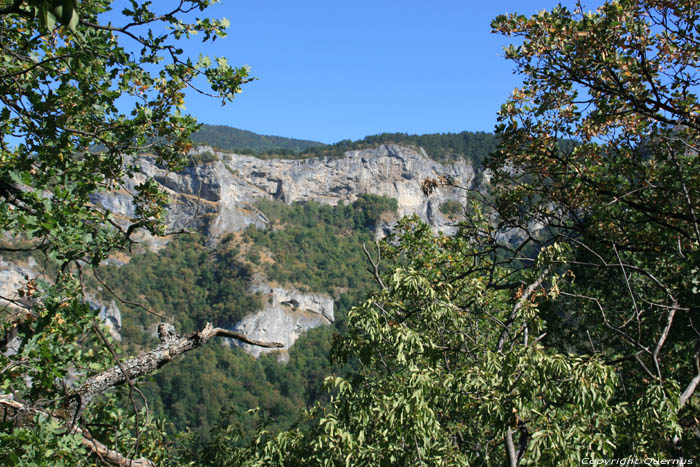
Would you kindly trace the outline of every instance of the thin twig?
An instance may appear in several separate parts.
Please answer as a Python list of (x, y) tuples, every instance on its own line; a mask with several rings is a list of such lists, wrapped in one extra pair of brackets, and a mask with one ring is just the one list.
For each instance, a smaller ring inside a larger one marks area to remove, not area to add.
[(379, 264), (381, 260), (381, 250), (379, 245), (377, 243), (377, 260), (375, 261), (371, 256), (366, 247), (365, 243), (363, 243), (362, 246), (365, 255), (372, 266), (371, 272), (373, 273), (375, 279), (383, 290), (386, 290), (386, 287), (381, 277), (379, 269)]
[(93, 267), (92, 271), (95, 278), (99, 284), (105, 288), (116, 298), (122, 303), (128, 305), (140, 308), (148, 313), (158, 317), (164, 320), (167, 320), (167, 317), (156, 312), (155, 312), (142, 303), (130, 301), (123, 298), (118, 294), (103, 280), (99, 276), (96, 269)]

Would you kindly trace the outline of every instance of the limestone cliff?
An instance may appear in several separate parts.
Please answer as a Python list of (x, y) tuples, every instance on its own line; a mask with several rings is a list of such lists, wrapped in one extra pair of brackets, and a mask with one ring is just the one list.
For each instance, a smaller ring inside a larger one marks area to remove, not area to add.
[[(256, 200), (275, 199), (285, 202), (310, 201), (334, 205), (341, 201), (348, 203), (355, 201), (361, 194), (373, 194), (397, 199), (399, 216), (415, 214), (438, 229), (449, 233), (454, 228), (451, 221), (439, 210), (440, 205), (447, 200), (464, 201), (464, 190), (443, 188), (427, 199), (420, 188), (425, 178), (449, 177), (460, 187), (472, 187), (475, 168), (465, 159), (444, 166), (430, 159), (423, 150), (395, 145), (383, 145), (373, 149), (349, 151), (341, 158), (320, 158), (300, 160), (263, 160), (255, 157), (214, 152), (211, 148), (201, 147), (194, 151), (193, 157), (214, 161), (191, 166), (178, 173), (169, 172), (157, 166), (153, 158), (146, 157), (139, 159), (142, 174), (129, 181), (121, 192), (101, 193), (93, 198), (94, 202), (126, 219), (135, 212), (129, 192), (147, 176), (152, 177), (168, 191), (173, 201), (169, 209), (168, 221), (172, 230), (188, 229), (205, 231), (213, 244), (228, 233), (241, 230), (250, 225), (265, 228), (268, 221), (255, 207)], [(259, 280), (253, 289), (265, 297), (264, 308), (244, 319), (233, 327), (255, 339), (281, 342), (286, 346), (280, 358), (298, 337), (308, 329), (333, 322), (333, 303), (332, 298), (269, 286)], [(245, 351), (257, 356), (263, 350), (243, 345)], [(379, 236), (392, 226), (384, 224), (377, 227)], [(151, 239), (154, 249), (163, 245), (163, 239)], [(114, 321), (105, 315), (107, 322)]]
[[(185, 228), (196, 229), (205, 228), (211, 240), (215, 241), (227, 233), (243, 229), (252, 223), (263, 228), (267, 220), (253, 205), (259, 199), (276, 199), (289, 203), (297, 201), (313, 201), (335, 205), (340, 201), (353, 202), (362, 194), (374, 194), (397, 199), (399, 216), (415, 214), (438, 229), (445, 231), (451, 230), (451, 222), (439, 210), (440, 204), (449, 199), (463, 201), (464, 191), (457, 189), (443, 189), (426, 199), (420, 188), (423, 180), (440, 176), (450, 177), (458, 186), (471, 187), (474, 179), (474, 167), (465, 159), (445, 166), (428, 158), (424, 151), (396, 145), (383, 145), (373, 149), (349, 151), (341, 158), (334, 159), (322, 158), (299, 160), (264, 160), (250, 156), (216, 153), (206, 147), (197, 149), (194, 154), (213, 153), (217, 161), (189, 167), (178, 173), (169, 172), (156, 166), (153, 158), (144, 157), (140, 160), (143, 173), (153, 177), (169, 192), (173, 200), (169, 213), (169, 222), (173, 230)], [(140, 176), (128, 183), (125, 191), (98, 194), (92, 200), (117, 214), (127, 217), (134, 213), (134, 207), (128, 194), (129, 188), (142, 181)]]

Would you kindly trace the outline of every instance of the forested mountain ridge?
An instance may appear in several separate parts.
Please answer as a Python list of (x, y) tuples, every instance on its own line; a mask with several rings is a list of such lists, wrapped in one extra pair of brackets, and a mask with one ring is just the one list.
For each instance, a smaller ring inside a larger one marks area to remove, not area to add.
[[(389, 232), (400, 216), (415, 215), (442, 231), (452, 231), (460, 213), (446, 213), (447, 202), (458, 203), (464, 200), (464, 188), (473, 186), (478, 180), (473, 165), (461, 159), (444, 166), (428, 158), (423, 151), (396, 145), (382, 145), (373, 149), (349, 151), (341, 158), (318, 158), (299, 160), (262, 160), (255, 157), (217, 152), (207, 148), (198, 148), (192, 156), (198, 163), (176, 173), (160, 168), (153, 159), (145, 158), (140, 159), (142, 173), (154, 179), (175, 202), (168, 207), (167, 222), (170, 231), (188, 230), (201, 232), (212, 246), (249, 227), (266, 231), (284, 230), (285, 225), (276, 226), (268, 213), (279, 212), (270, 201), (288, 204), (309, 202), (324, 205), (349, 205), (366, 206), (372, 213), (366, 214), (368, 221), (347, 225), (346, 230), (351, 231), (356, 228), (369, 229), (378, 237)], [(299, 333), (298, 326), (303, 330), (328, 322), (321, 313), (310, 321), (300, 321), (293, 311), (276, 306), (267, 309), (267, 315), (259, 318), (255, 326), (245, 325), (248, 333), (261, 340), (271, 341), (273, 336), (291, 336), (281, 340), (291, 344)], [(129, 184), (126, 191), (99, 193), (92, 200), (119, 218), (128, 218), (136, 209), (129, 194)], [(423, 181), (441, 176), (449, 178), (455, 186), (446, 188), (438, 195), (428, 199), (423, 193)], [(291, 281), (278, 273), (273, 279), (282, 279), (282, 286), (304, 289), (305, 293), (334, 291), (309, 288), (314, 279)], [(248, 237), (265, 244), (268, 250), (278, 254), (270, 260), (273, 264), (284, 262), (276, 244), (281, 238), (269, 239), (249, 233)], [(258, 288), (273, 288), (277, 285), (266, 286), (266, 277), (274, 270), (260, 271), (261, 279), (257, 281)], [(145, 238), (160, 249), (168, 239)], [(393, 200), (394, 206), (383, 205), (374, 200), (378, 196)], [(313, 210), (307, 211), (314, 222), (319, 213)], [(280, 293), (273, 293), (267, 299), (272, 300)], [(337, 271), (326, 271), (332, 277)], [(361, 253), (357, 244), (355, 253)]]
[(492, 153), (497, 149), (498, 138), (494, 133), (465, 131), (453, 133), (412, 134), (398, 132), (394, 133), (383, 133), (367, 136), (358, 140), (344, 140), (330, 144), (284, 137), (264, 135), (223, 125), (212, 125), (204, 124), (193, 136), (193, 142), (199, 145), (210, 146), (219, 151), (253, 155), (266, 159), (271, 158), (292, 159), (322, 157), (342, 157), (346, 151), (353, 150), (369, 149), (385, 144), (392, 144), (422, 148), (431, 159), (444, 162), (457, 158), (464, 158), (479, 166)]
[[(239, 351), (210, 345), (191, 361), (176, 363), (154, 377), (159, 384), (145, 384), (151, 405), (182, 431), (188, 427), (204, 436), (218, 410), (230, 406), (242, 411), (260, 406), (277, 420), (273, 426), (285, 429), (295, 420), (295, 409), (313, 404), (321, 396), (320, 381), (332, 371), (327, 352), (333, 333), (343, 328), (346, 314), (373, 286), (362, 244), (371, 248), (376, 236), (388, 233), (400, 215), (416, 215), (440, 230), (450, 230), (461, 214), (449, 211), (444, 207), (463, 202), (464, 192), (458, 188), (446, 188), (442, 195), (426, 199), (422, 186), (423, 180), (448, 175), (453, 182), (468, 188), (478, 183), (478, 171), (468, 160), (456, 160), (443, 165), (427, 157), (423, 150), (401, 145), (381, 145), (363, 150), (348, 151), (343, 157), (317, 157), (300, 160), (268, 159), (220, 152), (205, 146), (192, 152), (193, 164), (178, 172), (169, 171), (147, 156), (140, 159), (142, 176), (153, 177), (174, 201), (167, 210), (168, 231), (192, 231), (194, 236), (158, 238), (146, 235), (134, 237), (151, 248), (131, 256), (115, 255), (99, 274), (110, 290), (93, 281), (94, 293), (101, 303), (117, 302), (111, 317), (119, 324), (115, 331), (126, 348), (137, 349), (154, 344), (155, 327), (160, 319), (131, 304), (140, 303), (172, 321), (180, 332), (192, 332), (211, 320), (215, 325), (238, 328), (257, 340), (286, 343), (282, 352), (255, 362)], [(93, 202), (112, 213), (117, 221), (128, 218), (137, 210), (130, 193), (141, 180), (138, 176), (126, 189), (95, 194)], [(305, 303), (310, 300), (329, 302), (322, 313), (313, 314)], [(230, 400), (212, 386), (225, 382), (237, 399)], [(35, 278), (40, 267), (24, 267), (17, 274)], [(285, 370), (277, 361), (280, 356), (288, 362)], [(320, 325), (329, 329), (316, 329), (307, 337), (303, 334)], [(202, 358), (218, 364), (195, 364)], [(301, 351), (292, 345), (301, 337)], [(208, 413), (209, 417), (194, 417), (195, 413)], [(174, 389), (185, 382), (189, 389)], [(248, 347), (256, 356), (261, 350)], [(8, 275), (15, 266), (8, 262)]]
[[(323, 157), (300, 160), (270, 160), (219, 152), (203, 146), (191, 154), (196, 163), (179, 172), (170, 172), (148, 157), (140, 159), (143, 176), (152, 176), (174, 201), (167, 210), (168, 231), (192, 231), (195, 235), (165, 237), (136, 236), (140, 243), (151, 247), (132, 256), (116, 255), (98, 272), (110, 290), (93, 281), (91, 294), (104, 304), (117, 301), (112, 316), (119, 324), (115, 331), (125, 348), (134, 350), (155, 344), (155, 327), (161, 319), (132, 304), (141, 303), (174, 323), (180, 333), (192, 332), (210, 321), (219, 326), (238, 328), (257, 340), (286, 343), (281, 355), (288, 363), (284, 366), (277, 362), (279, 353), (254, 361), (239, 350), (211, 344), (193, 359), (174, 363), (144, 386), (152, 407), (181, 430), (189, 427), (205, 438), (218, 411), (231, 407), (242, 412), (259, 406), (275, 420), (272, 427), (285, 428), (296, 420), (296, 409), (309, 406), (322, 397), (321, 382), (332, 371), (328, 353), (332, 335), (343, 327), (349, 307), (356, 304), (373, 286), (361, 244), (371, 247), (377, 234), (385, 235), (400, 215), (415, 214), (439, 228), (449, 230), (456, 217), (442, 213), (446, 202), (458, 203), (463, 197), (461, 189), (446, 190), (444, 196), (427, 199), (422, 191), (423, 179), (448, 174), (455, 182), (470, 186), (475, 182), (474, 168), (465, 160), (444, 166), (426, 157), (425, 152), (406, 146), (382, 145), (375, 148), (348, 152), (344, 157), (331, 159)], [(110, 211), (117, 221), (132, 215), (136, 208), (128, 189), (94, 195), (93, 202)], [(303, 302), (307, 299), (330, 302), (330, 315), (316, 317)], [(37, 263), (24, 261), (16, 282), (39, 275)], [(7, 262), (7, 274), (13, 273), (14, 263)], [(215, 388), (218, 384), (228, 388), (228, 395)], [(320, 324), (328, 329), (315, 329), (307, 336), (303, 335)], [(14, 290), (3, 291), (2, 296), (11, 296)], [(246, 348), (257, 356), (260, 349)]]
[(241, 151), (248, 153), (266, 153), (276, 151), (291, 152), (289, 153), (301, 152), (313, 147), (325, 145), (319, 142), (278, 136), (257, 134), (251, 131), (239, 129), (224, 125), (216, 125), (204, 124), (192, 136), (192, 141), (197, 144), (210, 146), (220, 150), (232, 152)]

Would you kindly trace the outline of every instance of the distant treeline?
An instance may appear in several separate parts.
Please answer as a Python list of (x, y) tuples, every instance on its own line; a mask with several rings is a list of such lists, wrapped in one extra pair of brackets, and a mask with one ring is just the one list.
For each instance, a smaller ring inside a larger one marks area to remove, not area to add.
[(325, 146), (320, 142), (276, 136), (262, 135), (253, 132), (220, 125), (204, 125), (192, 135), (192, 139), (196, 144), (208, 145), (223, 151), (258, 153), (281, 151), (287, 151), (298, 153), (317, 146)]
[(383, 144), (399, 144), (423, 148), (430, 158), (441, 162), (457, 158), (466, 158), (479, 163), (485, 159), (488, 155), (496, 150), (498, 143), (498, 139), (493, 133), (464, 131), (457, 133), (440, 133), (419, 135), (402, 133), (385, 133), (368, 136), (358, 141), (344, 140), (331, 145), (313, 147), (306, 150), (305, 155), (339, 157), (346, 151), (371, 148)]
[(341, 157), (346, 151), (372, 148), (382, 144), (399, 144), (423, 148), (430, 158), (442, 162), (457, 158), (466, 158), (480, 164), (487, 156), (496, 150), (499, 140), (493, 133), (479, 132), (440, 133), (419, 135), (403, 133), (384, 133), (368, 136), (358, 141), (344, 140), (329, 145), (313, 141), (273, 136), (266, 136), (225, 126), (205, 125), (193, 135), (193, 141), (203, 145), (208, 145), (223, 151), (254, 155), (264, 159), (284, 158), (293, 159), (320, 157)]

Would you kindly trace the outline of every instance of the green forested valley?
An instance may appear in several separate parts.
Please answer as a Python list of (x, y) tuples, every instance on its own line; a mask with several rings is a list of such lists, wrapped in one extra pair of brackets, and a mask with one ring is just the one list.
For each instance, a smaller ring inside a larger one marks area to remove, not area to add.
[[(174, 362), (140, 386), (153, 413), (172, 424), (171, 432), (194, 431), (196, 447), (209, 438), (209, 433), (221, 415), (231, 410), (240, 415), (258, 407), (269, 429), (286, 429), (299, 420), (301, 408), (310, 408), (328, 396), (321, 386), (325, 377), (343, 369), (330, 363), (330, 349), (333, 336), (342, 331), (349, 308), (359, 303), (374, 286), (361, 245), (374, 246), (374, 228), (379, 218), (395, 212), (396, 200), (367, 195), (348, 205), (330, 206), (310, 202), (287, 205), (277, 201), (260, 202), (259, 207), (274, 225), (265, 231), (251, 226), (236, 240), (232, 234), (213, 249), (207, 246), (205, 237), (198, 234), (175, 236), (163, 250), (133, 256), (127, 265), (100, 268), (99, 279), (110, 285), (111, 291), (103, 290), (103, 301), (114, 299), (113, 292), (128, 302), (141, 303), (144, 307), (120, 304), (124, 318), (121, 332), (127, 354), (158, 343), (150, 331), (165, 317), (172, 321), (180, 332), (191, 332), (202, 328), (206, 322), (229, 327), (260, 306), (260, 298), (247, 291), (252, 274), (259, 273), (281, 284), (313, 292), (322, 292), (334, 297), (336, 321), (333, 326), (313, 329), (299, 339), (290, 350), (288, 363), (279, 363), (275, 353), (256, 359), (238, 349), (230, 350), (219, 343), (210, 343), (189, 358)], [(244, 430), (247, 440), (255, 431), (255, 423)], [(275, 261), (261, 262), (260, 256), (270, 257)]]

